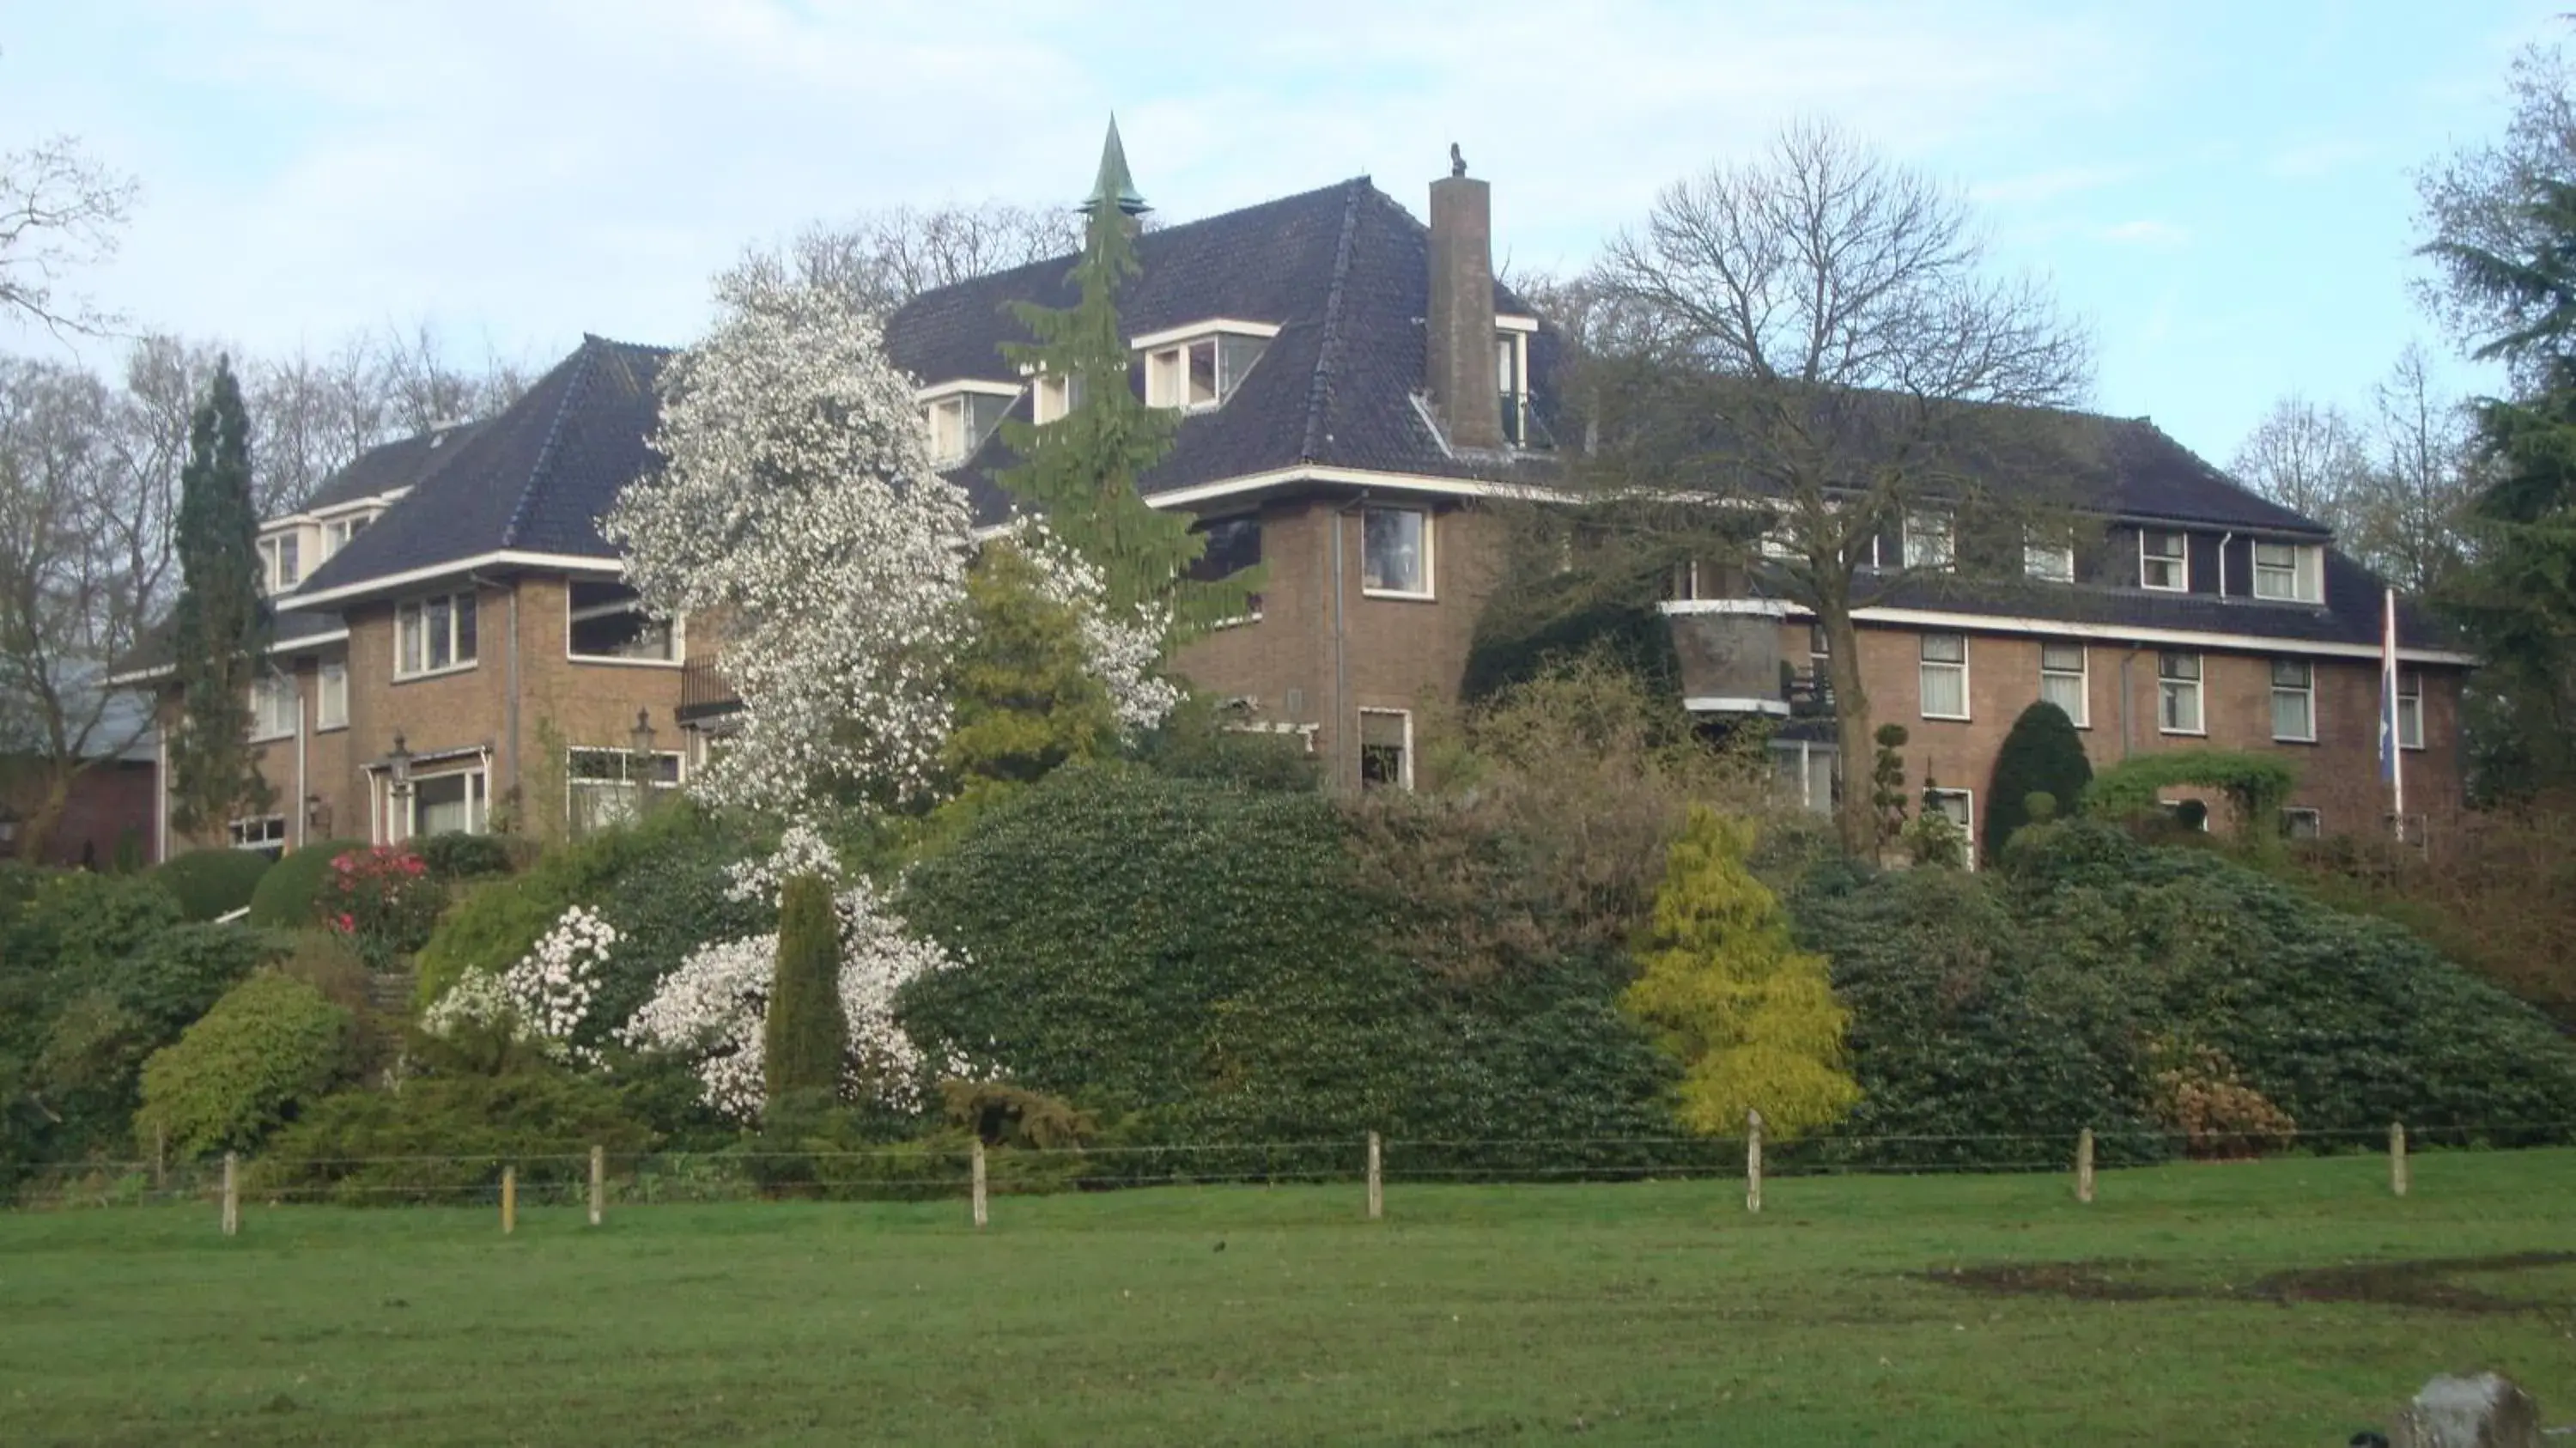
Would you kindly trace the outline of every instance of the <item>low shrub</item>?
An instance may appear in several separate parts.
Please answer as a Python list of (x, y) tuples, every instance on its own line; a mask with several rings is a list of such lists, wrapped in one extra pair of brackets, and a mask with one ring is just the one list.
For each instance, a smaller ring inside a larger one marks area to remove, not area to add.
[(412, 842), (431, 878), (452, 883), (509, 874), (514, 867), (512, 847), (505, 837), (490, 834), (450, 833), (423, 837)]
[(312, 842), (283, 856), (261, 876), (249, 902), (248, 924), (266, 929), (297, 929), (322, 923), (318, 897), (335, 859), (342, 855), (371, 848), (366, 840), (336, 839)]
[(137, 1133), (161, 1138), (181, 1157), (247, 1149), (329, 1086), (346, 1060), (351, 1018), (311, 986), (270, 971), (255, 975), (227, 994), (174, 1044), (154, 1054), (143, 1068), (142, 1106), (136, 1116)]
[(178, 902), (185, 918), (195, 921), (212, 921), (250, 905), (259, 882), (273, 864), (265, 853), (225, 848), (205, 848), (182, 853), (153, 868), (150, 872)]
[(516, 1164), (524, 1200), (585, 1182), (591, 1145), (622, 1156), (651, 1149), (653, 1134), (630, 1114), (618, 1088), (606, 1080), (537, 1069), (496, 1076), (413, 1077), (394, 1090), (348, 1089), (314, 1102), (295, 1123), (273, 1137), (250, 1171), (252, 1191), (319, 1198), (355, 1205), (458, 1201), (497, 1185), (504, 1164)]
[(390, 969), (400, 957), (419, 950), (429, 937), (446, 901), (445, 889), (430, 877), (422, 859), (405, 846), (394, 845), (346, 853), (334, 858), (316, 898), (327, 926), (348, 937), (371, 970)]

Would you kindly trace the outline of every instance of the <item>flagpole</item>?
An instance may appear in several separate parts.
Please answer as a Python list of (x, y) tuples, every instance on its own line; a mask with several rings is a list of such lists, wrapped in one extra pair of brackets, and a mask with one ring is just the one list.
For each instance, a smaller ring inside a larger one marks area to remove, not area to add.
[(2385, 589), (2383, 628), (2383, 687), (2387, 702), (2386, 715), (2388, 770), (2392, 791), (2393, 820), (2396, 839), (2401, 844), (2406, 842), (2405, 808), (2402, 731), (2399, 718), (2399, 676), (2395, 593), (2393, 587)]

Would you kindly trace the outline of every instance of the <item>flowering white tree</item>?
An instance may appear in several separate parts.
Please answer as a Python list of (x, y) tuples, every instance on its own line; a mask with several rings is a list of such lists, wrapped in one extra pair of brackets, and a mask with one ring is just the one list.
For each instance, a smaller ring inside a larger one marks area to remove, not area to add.
[(665, 366), (661, 425), (652, 442), (666, 464), (626, 489), (602, 529), (626, 553), (631, 580), (654, 610), (720, 614), (725, 638), (718, 665), (742, 701), (739, 733), (699, 777), (698, 789), (717, 803), (787, 811), (819, 791), (914, 795), (927, 787), (950, 713), (938, 685), (962, 627), (971, 517), (964, 493), (933, 470), (909, 379), (886, 358), (878, 323), (843, 293), (738, 271), (718, 281), (722, 316), (709, 337)]
[(453, 1038), (462, 1030), (498, 1030), (519, 1041), (535, 1044), (556, 1059), (596, 1064), (597, 1049), (577, 1042), (620, 934), (597, 913), (577, 904), (568, 910), (529, 953), (502, 972), (470, 971), (422, 1013), (421, 1027), (432, 1035)]
[(1120, 617), (1110, 603), (1103, 575), (1035, 518), (1023, 518), (1014, 524), (1013, 541), (1032, 562), (1039, 592), (1051, 602), (1071, 610), (1077, 618), (1087, 667), (1104, 688), (1122, 734), (1130, 737), (1159, 725), (1179, 703), (1181, 690), (1160, 672), (1165, 644), (1174, 623), (1168, 604), (1152, 601), (1135, 604), (1132, 617)]

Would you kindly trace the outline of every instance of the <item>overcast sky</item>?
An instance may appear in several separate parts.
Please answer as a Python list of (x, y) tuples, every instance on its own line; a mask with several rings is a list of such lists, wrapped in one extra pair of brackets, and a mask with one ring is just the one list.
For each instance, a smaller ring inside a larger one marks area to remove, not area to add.
[[(1116, 110), (1140, 189), (1173, 222), (1366, 173), (1418, 215), (1452, 139), (1494, 188), (1499, 259), (1524, 267), (1576, 267), (1676, 176), (1754, 150), (1783, 119), (1830, 116), (1981, 200), (2005, 261), (2043, 271), (2099, 339), (2098, 408), (2154, 419), (2217, 462), (2284, 390), (2358, 405), (2410, 336), (2432, 336), (2410, 301), (2416, 168), (2501, 129), (2504, 69), (2517, 46), (2564, 35), (2566, 0), (2225, 0), (2081, 5), (2070, 0), (1725, 0), (1721, 3), (1151, 4), (938, 4), (645, 0), (268, 0), (224, 5), (128, 0), (0, 0), (0, 150), (66, 131), (143, 184), (122, 254), (83, 278), (91, 294), (145, 324), (264, 350), (328, 344), (352, 328), (430, 319), (459, 347), (544, 365), (588, 332), (683, 344), (705, 323), (707, 277), (750, 243), (875, 205), (980, 200), (1070, 202), (1088, 186), (1106, 116)], [(0, 332), (0, 345), (60, 352), (44, 335)]]

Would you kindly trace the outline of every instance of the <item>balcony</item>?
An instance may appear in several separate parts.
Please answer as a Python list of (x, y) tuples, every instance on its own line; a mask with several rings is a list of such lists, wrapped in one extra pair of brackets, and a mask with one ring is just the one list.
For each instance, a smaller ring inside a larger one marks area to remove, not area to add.
[(741, 701), (733, 687), (722, 675), (711, 660), (700, 659), (686, 662), (682, 667), (680, 700), (674, 716), (677, 722), (684, 726), (703, 723), (734, 712), (740, 708)]
[(1829, 673), (1822, 669), (1798, 670), (1783, 662), (1781, 670), (1781, 696), (1792, 718), (1831, 718), (1836, 713), (1833, 686)]

